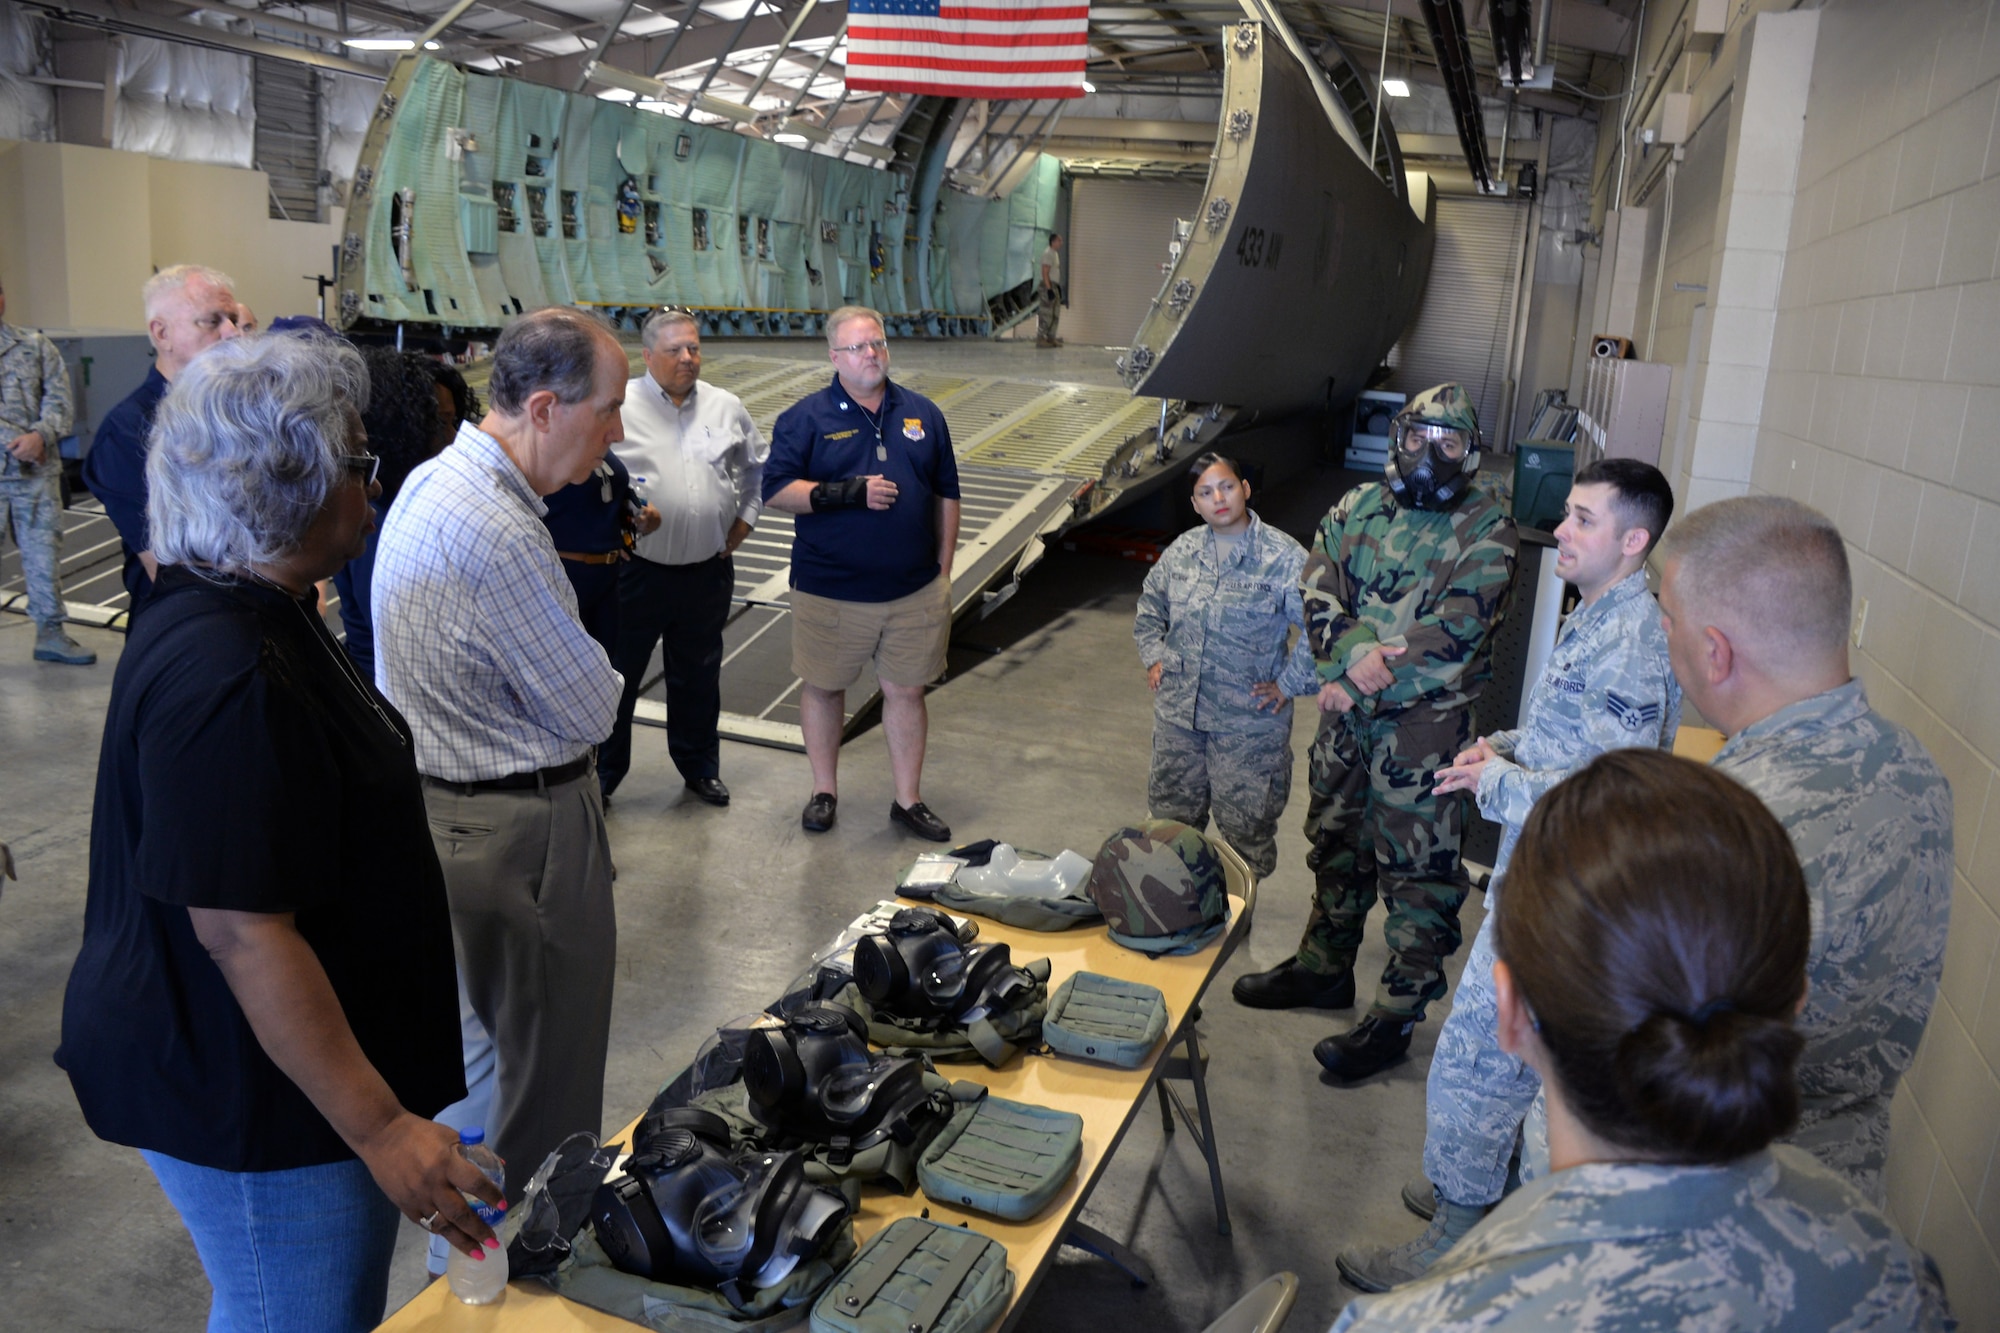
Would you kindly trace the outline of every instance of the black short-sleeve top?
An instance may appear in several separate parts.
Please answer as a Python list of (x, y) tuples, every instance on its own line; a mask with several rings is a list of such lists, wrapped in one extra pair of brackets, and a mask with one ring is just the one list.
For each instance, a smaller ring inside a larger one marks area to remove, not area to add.
[(88, 1124), (102, 1138), (223, 1170), (264, 1171), (323, 1164), (354, 1156), (304, 1094), (266, 1055), (217, 966), (195, 936), (188, 907), (294, 914), (295, 925), (319, 959), (360, 1047), (407, 1110), (428, 1117), (464, 1095), (452, 937), (443, 877), (433, 850), (407, 725), (369, 681), (349, 669), (312, 604), (260, 583), (217, 580), (167, 566), (147, 616), (135, 624), (116, 671), (100, 754), (83, 944), (66, 989), (58, 1064), (68, 1072)]

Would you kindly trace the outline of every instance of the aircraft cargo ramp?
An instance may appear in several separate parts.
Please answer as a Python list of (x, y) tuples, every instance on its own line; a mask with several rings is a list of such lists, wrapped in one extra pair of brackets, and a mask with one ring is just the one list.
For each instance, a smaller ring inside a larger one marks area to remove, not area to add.
[[(1098, 487), (1108, 465), (1136, 435), (1151, 440), (1161, 404), (1107, 384), (1072, 383), (988, 373), (999, 359), (988, 354), (951, 369), (898, 367), (895, 380), (937, 401), (950, 422), (961, 474), (962, 518), (953, 590), (955, 618), (978, 611), (1020, 564), (1031, 563), (1040, 537), (1103, 509), (1109, 488)], [(792, 516), (767, 510), (736, 556), (736, 604), (725, 632), (722, 733), (732, 739), (802, 749), (797, 710), (798, 682), (791, 669), (788, 611)], [(63, 581), (73, 621), (124, 629), (127, 598), (121, 583), (119, 538), (96, 500), (82, 496), (64, 515)], [(739, 394), (767, 440), (778, 415), (790, 404), (830, 382), (831, 370), (816, 342), (789, 355), (739, 353), (710, 344), (702, 378)], [(0, 608), (24, 615), (27, 603), (18, 554), (10, 545), (0, 559)], [(664, 724), (665, 705), (656, 656), (638, 709), (641, 721)], [(871, 675), (848, 692), (849, 726), (871, 707), (878, 691)], [(339, 632), (337, 606), (329, 586), (328, 621)], [(472, 366), (467, 377), (483, 393), (483, 367)], [(634, 348), (633, 373), (643, 373)]]

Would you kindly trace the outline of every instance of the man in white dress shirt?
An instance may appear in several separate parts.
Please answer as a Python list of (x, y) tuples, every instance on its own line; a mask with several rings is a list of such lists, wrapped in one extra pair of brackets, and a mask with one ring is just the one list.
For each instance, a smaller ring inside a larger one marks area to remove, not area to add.
[(634, 556), (619, 574), (619, 633), (613, 663), (626, 682), (612, 733), (599, 752), (597, 772), (607, 799), (629, 771), (634, 710), (656, 644), (661, 644), (667, 694), (668, 753), (689, 791), (710, 805), (727, 806), (731, 795), (719, 775), (720, 667), (734, 581), (733, 553), (753, 528), (761, 509), (761, 485), (768, 449), (740, 400), (726, 389), (700, 383), (701, 335), (695, 316), (681, 307), (668, 307), (650, 314), (641, 331), (647, 373), (629, 381), (624, 406), (625, 441), (619, 452), (634, 482), (662, 517), (658, 529), (637, 538)]

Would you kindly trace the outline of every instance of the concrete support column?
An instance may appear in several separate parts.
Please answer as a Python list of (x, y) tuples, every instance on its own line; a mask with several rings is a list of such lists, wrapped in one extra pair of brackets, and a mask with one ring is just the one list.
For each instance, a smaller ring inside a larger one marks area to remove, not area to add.
[(1740, 46), (1709, 279), (1710, 315), (1705, 346), (1696, 348), (1686, 472), (1674, 479), (1683, 512), (1713, 500), (1746, 493), (1752, 473), (1772, 355), (1777, 309), (1795, 198), (1807, 102), (1820, 17), (1817, 11), (1759, 14)]

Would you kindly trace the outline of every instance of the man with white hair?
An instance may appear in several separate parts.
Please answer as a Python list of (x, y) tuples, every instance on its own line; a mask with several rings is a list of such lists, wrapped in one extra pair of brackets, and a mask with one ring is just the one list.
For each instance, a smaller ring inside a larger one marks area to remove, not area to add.
[(234, 297), (234, 280), (210, 267), (182, 263), (157, 272), (142, 288), (148, 335), (154, 348), (155, 364), (141, 385), (103, 417), (83, 465), (83, 481), (100, 502), (121, 536), (124, 559), (123, 581), (130, 596), (129, 614), (135, 615), (150, 597), (157, 565), (151, 550), (146, 515), (146, 445), (157, 406), (174, 377), (203, 349), (240, 335), (242, 308)]

